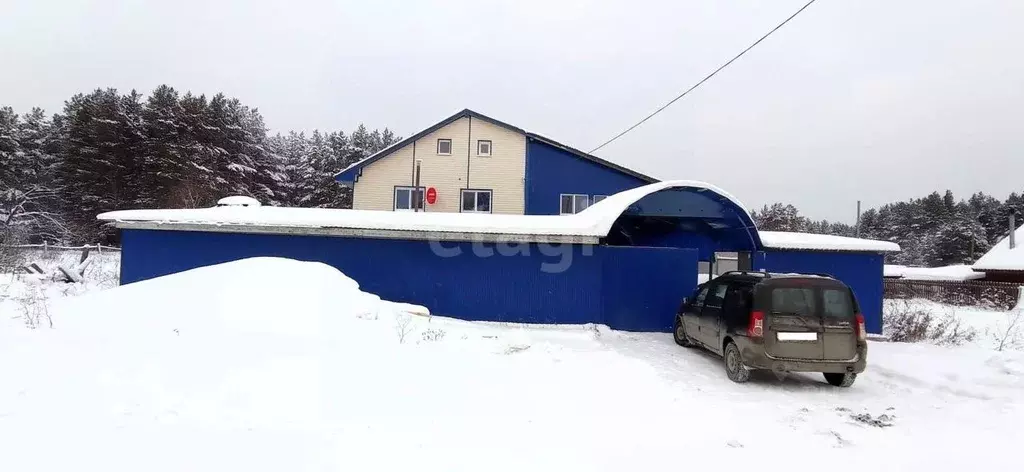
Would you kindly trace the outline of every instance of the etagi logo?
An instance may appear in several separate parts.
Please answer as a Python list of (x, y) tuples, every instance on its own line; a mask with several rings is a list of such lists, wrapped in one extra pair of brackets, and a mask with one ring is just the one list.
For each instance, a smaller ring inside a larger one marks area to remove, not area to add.
[(555, 274), (565, 272), (571, 267), (575, 253), (583, 257), (593, 256), (594, 244), (542, 241), (534, 242), (535, 236), (527, 238), (522, 235), (500, 235), (475, 235), (471, 241), (442, 240), (438, 238), (429, 238), (428, 242), (432, 252), (439, 257), (448, 258), (467, 256), (485, 259), (493, 257), (537, 257), (540, 261), (540, 271)]

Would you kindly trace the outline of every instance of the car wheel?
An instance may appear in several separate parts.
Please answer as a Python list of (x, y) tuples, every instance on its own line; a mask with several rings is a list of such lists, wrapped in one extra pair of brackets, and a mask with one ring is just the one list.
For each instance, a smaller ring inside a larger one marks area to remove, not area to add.
[(686, 333), (684, 323), (681, 322), (680, 318), (677, 315), (673, 332), (674, 341), (679, 345), (685, 347), (692, 347), (693, 345)]
[(857, 373), (824, 373), (823, 375), (828, 383), (833, 386), (840, 387), (849, 387), (853, 384), (857, 377)]
[(742, 358), (739, 350), (735, 343), (729, 342), (725, 348), (724, 357), (725, 365), (727, 374), (730, 380), (738, 383), (742, 383), (748, 381), (750, 376), (750, 371), (742, 362)]

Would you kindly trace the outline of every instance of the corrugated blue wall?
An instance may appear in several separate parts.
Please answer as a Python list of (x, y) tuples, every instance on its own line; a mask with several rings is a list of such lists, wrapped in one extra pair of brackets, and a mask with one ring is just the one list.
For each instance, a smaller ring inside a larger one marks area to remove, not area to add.
[(569, 152), (539, 141), (527, 139), (525, 190), (526, 214), (541, 214), (556, 215), (560, 213), (560, 194), (610, 195), (649, 183), (635, 177), (579, 157)]
[[(436, 314), (472, 320), (508, 321), (542, 323), (594, 323), (601, 315), (600, 298), (594, 296), (594, 287), (601, 287), (601, 266), (599, 257), (581, 255), (583, 246), (525, 246), (529, 255), (478, 257), (495, 245), (479, 245), (475, 253), (472, 243), (441, 243), (446, 250), (461, 252), (453, 257), (441, 257), (424, 241), (253, 234), (138, 230), (123, 230), (122, 283), (128, 283), (199, 267), (256, 256), (273, 256), (325, 263), (337, 268), (360, 283), (361, 287), (386, 299), (424, 305)], [(564, 273), (551, 273), (541, 269), (570, 258), (571, 262)]]
[(363, 289), (390, 300), (422, 304), (435, 314), (470, 320), (565, 324), (604, 323), (616, 329), (636, 331), (664, 331), (671, 328), (672, 315), (680, 300), (696, 286), (696, 251), (670, 248), (623, 248), (575, 245), (525, 245), (514, 255), (501, 255), (493, 244), (439, 243), (451, 257), (442, 257), (425, 241), (229, 233), (138, 230), (122, 230), (121, 283), (130, 283), (196, 268), (255, 256), (272, 256), (322, 262), (337, 268), (359, 282)]
[(803, 251), (774, 251), (757, 253), (752, 264), (755, 270), (765, 269), (770, 272), (786, 272), (823, 273), (828, 274), (842, 281), (852, 288), (863, 312), (867, 330), (871, 333), (880, 334), (882, 330), (883, 276), (883, 258), (882, 254), (865, 253), (815, 252)]
[(635, 331), (670, 332), (673, 326), (674, 316), (683, 298), (690, 295), (697, 285), (697, 251), (693, 249), (603, 246), (603, 289), (601, 295), (603, 300), (605, 324)]

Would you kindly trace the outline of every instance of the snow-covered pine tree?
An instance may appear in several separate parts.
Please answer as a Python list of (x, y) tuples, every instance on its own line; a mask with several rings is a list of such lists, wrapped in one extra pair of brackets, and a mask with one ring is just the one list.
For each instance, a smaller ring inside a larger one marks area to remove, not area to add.
[(134, 207), (140, 200), (141, 186), (136, 179), (141, 178), (142, 169), (140, 156), (143, 152), (144, 136), (141, 117), (141, 96), (134, 92), (123, 97), (113, 89), (97, 90), (87, 95), (78, 94), (65, 103), (63, 141), (60, 147), (61, 160), (57, 170), (57, 182), (60, 187), (62, 206), (71, 233), (70, 237), (77, 242), (110, 242), (116, 233), (111, 229), (103, 226), (95, 219), (95, 215), (107, 211)]
[(791, 204), (773, 203), (770, 207), (766, 205), (758, 212), (753, 212), (752, 217), (760, 230), (774, 231), (805, 232), (809, 230), (810, 220), (799, 215), (797, 208)]
[(192, 177), (194, 169), (190, 164), (191, 157), (188, 148), (189, 131), (184, 122), (184, 113), (177, 90), (166, 85), (162, 85), (153, 90), (147, 101), (143, 113), (145, 125), (145, 140), (142, 164), (146, 170), (144, 178), (147, 185), (147, 192), (143, 199), (146, 207), (191, 207), (193, 202), (176, 192), (177, 188)]
[(990, 246), (987, 239), (984, 226), (965, 210), (938, 229), (934, 242), (935, 250), (935, 260), (929, 261), (931, 266), (942, 266), (956, 264), (970, 264), (987, 251)]
[(182, 114), (180, 118), (182, 123), (181, 146), (186, 162), (183, 172), (184, 178), (179, 181), (170, 181), (169, 193), (165, 198), (177, 203), (168, 206), (189, 208), (208, 207), (215, 203), (220, 193), (218, 189), (225, 186), (218, 181), (217, 168), (217, 157), (219, 153), (217, 144), (219, 128), (210, 123), (209, 103), (204, 95), (194, 95), (188, 92), (179, 101)]
[(985, 229), (986, 240), (989, 245), (994, 244), (999, 241), (999, 237), (1008, 227), (1006, 221), (1000, 219), (1002, 211), (1003, 203), (995, 198), (982, 192), (977, 192), (968, 199), (967, 204), (970, 212), (973, 216)]
[(11, 107), (0, 107), (0, 191), (15, 187), (15, 175), (21, 150), (17, 137), (19, 121), (19, 117)]
[(298, 207), (306, 206), (306, 202), (310, 197), (313, 185), (308, 159), (310, 148), (309, 142), (303, 133), (297, 133), (293, 131), (286, 135), (276, 135), (268, 140), (269, 147), (278, 160), (281, 177), (279, 196), (282, 205)]
[(346, 147), (339, 147), (340, 142), (336, 136), (332, 141), (329, 135), (325, 136), (316, 129), (311, 136), (308, 143), (308, 164), (311, 178), (308, 197), (304, 198), (306, 206), (322, 208), (342, 208), (341, 185), (335, 181), (335, 175), (342, 167), (336, 149), (341, 148), (342, 152), (346, 152)]
[(28, 192), (23, 209), (29, 216), (28, 220), (29, 241), (35, 243), (43, 241), (59, 241), (65, 237), (65, 227), (62, 216), (58, 212), (58, 190), (54, 183), (58, 161), (54, 153), (56, 144), (57, 136), (52, 122), (41, 108), (33, 108), (30, 112), (24, 115), (19, 123), (16, 138), (23, 157), (17, 165), (20, 174), (19, 185), (24, 192)]

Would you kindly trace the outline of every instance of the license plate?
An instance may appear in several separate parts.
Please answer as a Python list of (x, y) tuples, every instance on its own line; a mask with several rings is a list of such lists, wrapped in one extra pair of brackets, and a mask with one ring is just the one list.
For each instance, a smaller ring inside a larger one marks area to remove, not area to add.
[(778, 341), (817, 341), (817, 332), (778, 332), (776, 335)]

